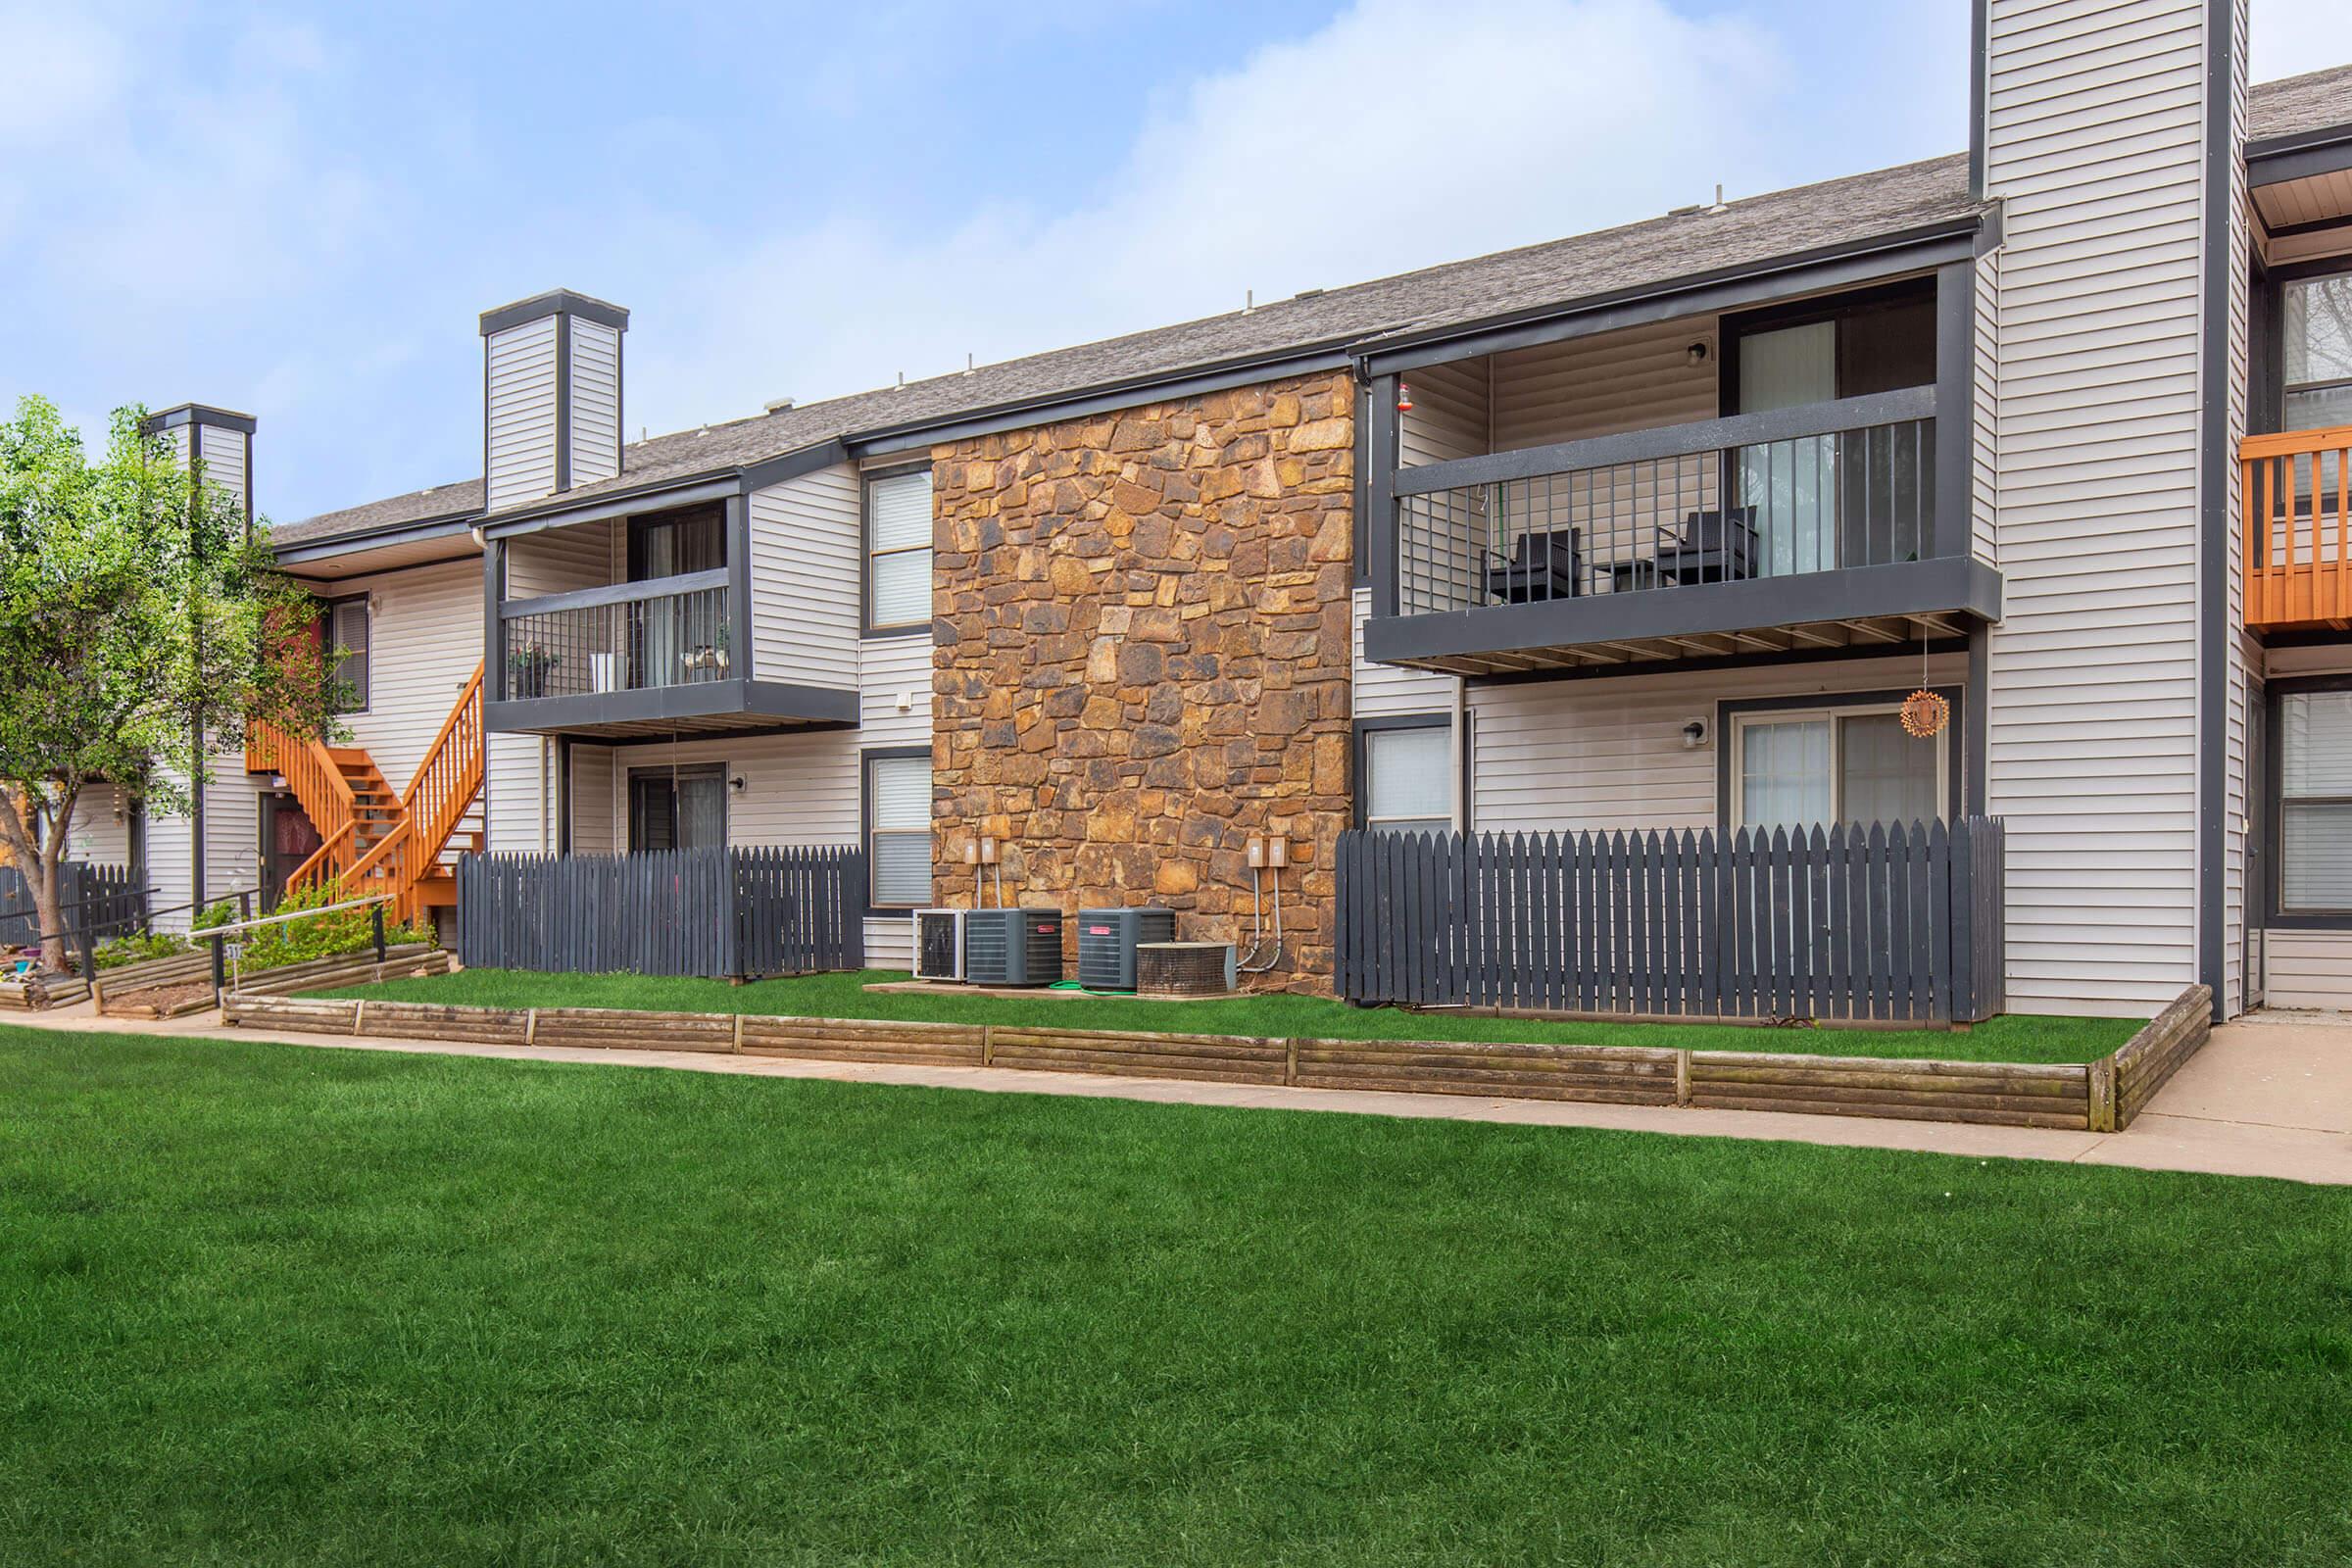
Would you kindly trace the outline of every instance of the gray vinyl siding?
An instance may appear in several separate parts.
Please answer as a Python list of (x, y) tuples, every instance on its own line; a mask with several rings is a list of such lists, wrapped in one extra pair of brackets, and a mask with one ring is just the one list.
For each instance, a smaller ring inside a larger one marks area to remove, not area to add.
[(366, 594), (369, 603), (369, 709), (342, 716), (352, 744), (366, 750), (393, 789), (406, 790), (481, 657), (482, 574), (478, 562), (467, 561), (386, 573), (338, 586), (336, 595)]
[(758, 678), (846, 690), (858, 686), (862, 595), (861, 525), (862, 484), (857, 467), (843, 464), (754, 492), (750, 498), (751, 564), (755, 672)]
[(2201, 0), (1991, 0), (1986, 183), (2004, 203), (2005, 245), (1997, 272), (1996, 555), (2005, 576), (2005, 621), (1991, 633), (1988, 760), (1991, 810), (2008, 818), (2009, 1000), (2017, 1009), (2152, 1014), (2196, 978), (2198, 446), (2205, 7)]
[(1400, 466), (1413, 466), (1482, 454), (1492, 450), (1492, 422), (1488, 361), (1484, 358), (1428, 367), (1410, 373), (1406, 380), (1413, 408), (1398, 414), (1398, 450)]
[(549, 495), (555, 492), (558, 414), (557, 352), (558, 318), (551, 316), (486, 337), (487, 366), (487, 506), (492, 511)]
[[(861, 720), (859, 744), (866, 747), (927, 745), (932, 743), (933, 640), (926, 635), (870, 640), (861, 650), (860, 667)], [(898, 705), (903, 695), (908, 704), (904, 711)]]
[[(2250, 754), (2249, 672), (2254, 666), (2245, 635), (2242, 532), (2245, 523), (2238, 463), (2226, 460), (2205, 481), (2227, 489), (2225, 569), (2227, 615), (2222, 699), (2227, 704), (2222, 865), (2209, 871), (2223, 878), (2224, 1012), (2233, 1016), (2247, 1004), (2244, 965), (2249, 891), (2246, 884), (2246, 830), (2255, 762)], [(2244, 258), (2249, 257), (2252, 239), (2244, 163), (2233, 156), (2227, 206), (2230, 261), (2224, 281), (2228, 334), (2227, 436), (2232, 460), (2248, 430), (2250, 283)], [(2230, 148), (2243, 147), (2247, 118), (2245, 58), (2246, 16), (2242, 2), (2237, 8), (2231, 71), (2228, 79)]]
[(86, 787), (77, 798), (73, 820), (68, 832), (68, 858), (96, 864), (128, 865), (130, 856), (130, 824), (127, 811), (121, 816), (116, 815), (121, 794), (113, 785), (99, 784)]
[(200, 450), (207, 482), (228, 493), (248, 514), (251, 510), (250, 479), (250, 438), (245, 432), (209, 426), (202, 429)]
[(217, 899), (242, 891), (258, 891), (261, 880), (261, 839), (259, 799), (268, 777), (247, 774), (242, 750), (215, 754), (210, 762), (213, 777), (206, 787), (204, 823), (206, 852), (206, 891), (208, 899)]
[(570, 446), (569, 480), (574, 486), (612, 477), (619, 472), (622, 442), (621, 358), (619, 330), (576, 316), (568, 320), (571, 337), (569, 360), (571, 404), (568, 429)]
[(2000, 251), (1996, 250), (1978, 260), (1975, 279), (1973, 360), (1971, 550), (1974, 557), (1998, 566), (1998, 489), (2000, 339), (1999, 334)]
[(622, 776), (615, 764), (615, 750), (610, 746), (576, 743), (570, 749), (571, 853), (578, 855), (612, 855), (625, 852), (625, 806), (620, 797)]
[[(1518, 683), (1472, 689), (1472, 822), (1482, 832), (1591, 830), (1695, 830), (1718, 821), (1718, 702), (1765, 698), (1804, 699), (1830, 694), (1884, 691), (1904, 694), (1920, 683), (1922, 665), (1916, 655), (1815, 665)], [(1928, 678), (1935, 685), (1959, 684), (1966, 671), (1963, 658), (1945, 655), (1931, 662)], [(1707, 743), (1687, 748), (1682, 730), (1693, 718), (1708, 725)], [(1957, 745), (1964, 725), (1947, 732)]]
[[(1707, 419), (1719, 414), (1719, 367), (1714, 356), (1719, 323), (1715, 317), (1691, 317), (1496, 355), (1493, 367), (1494, 450), (1510, 450)], [(1687, 353), (1693, 341), (1709, 344), (1709, 358), (1694, 366)]]
[(2352, 1011), (2352, 932), (2276, 929), (2264, 932), (2265, 1004), (2272, 1007)]
[(1369, 589), (1359, 589), (1354, 592), (1352, 612), (1353, 714), (1359, 719), (1450, 710), (1458, 678), (1442, 673), (1366, 662), (1362, 652), (1362, 625), (1371, 613)]
[(554, 740), (531, 734), (497, 731), (485, 737), (485, 785), (483, 806), (487, 826), (487, 849), (496, 854), (554, 854), (559, 846), (551, 803), (556, 749)]

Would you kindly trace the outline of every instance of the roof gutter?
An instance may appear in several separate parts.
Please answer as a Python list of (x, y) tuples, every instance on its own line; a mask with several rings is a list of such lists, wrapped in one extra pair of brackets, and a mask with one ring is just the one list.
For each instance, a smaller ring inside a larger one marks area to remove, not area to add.
[(2246, 147), (2247, 177), (2250, 186), (2272, 185), (2301, 178), (2352, 170), (2352, 122), (2297, 133), (2249, 141)]
[(279, 565), (288, 565), (395, 545), (425, 542), (467, 532), (479, 514), (471, 511), (380, 525), (360, 531), (273, 544), (273, 556)]

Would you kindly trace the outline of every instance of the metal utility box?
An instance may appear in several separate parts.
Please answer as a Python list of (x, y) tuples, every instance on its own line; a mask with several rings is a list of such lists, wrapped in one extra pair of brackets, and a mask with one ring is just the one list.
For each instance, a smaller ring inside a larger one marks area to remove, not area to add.
[(964, 923), (963, 979), (974, 985), (1022, 987), (1050, 985), (1061, 980), (1063, 914), (1055, 908), (989, 908), (967, 911)]
[(1140, 944), (1174, 940), (1174, 912), (1163, 908), (1117, 908), (1080, 910), (1078, 952), (1079, 979), (1089, 990), (1129, 991), (1136, 990), (1136, 949)]

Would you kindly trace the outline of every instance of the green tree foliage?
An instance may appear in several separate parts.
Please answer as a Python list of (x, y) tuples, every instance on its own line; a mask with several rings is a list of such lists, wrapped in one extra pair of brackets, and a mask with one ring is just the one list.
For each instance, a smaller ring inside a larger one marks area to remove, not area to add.
[[(322, 733), (333, 706), (331, 667), (311, 632), (318, 609), (301, 590), (273, 570), (265, 523), (248, 524), (236, 499), (180, 468), (168, 440), (141, 435), (143, 409), (117, 410), (104, 454), (94, 460), (49, 401), (29, 396), (0, 429), (0, 843), (28, 877), (43, 932), (62, 932), (73, 914), (61, 906), (58, 872), (77, 804), (93, 785), (111, 782), (152, 814), (182, 812), (207, 775), (207, 757), (240, 747), (248, 720), (267, 718), (300, 732)], [(65, 944), (54, 938), (43, 946), (45, 962), (62, 967)]]

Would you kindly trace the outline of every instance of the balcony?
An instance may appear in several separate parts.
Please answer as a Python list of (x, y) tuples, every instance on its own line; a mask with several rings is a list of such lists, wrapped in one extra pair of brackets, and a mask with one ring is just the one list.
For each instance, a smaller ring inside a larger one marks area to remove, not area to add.
[(498, 603), (487, 725), (489, 730), (624, 737), (794, 724), (849, 724), (857, 721), (857, 694), (750, 679), (727, 567)]
[(1375, 542), (1375, 615), (1363, 634), (1368, 659), (1466, 674), (1494, 675), (1717, 657), (1914, 645), (1923, 635), (1952, 637), (1999, 615), (1999, 577), (1967, 552), (1965, 452), (1938, 454), (1936, 386), (1919, 387), (1400, 468), (1393, 474), (1393, 526)]
[(2352, 630), (2352, 426), (2247, 436), (2240, 447), (2243, 507), (2248, 525), (2243, 530), (2243, 594), (2245, 624), (2254, 631)]

